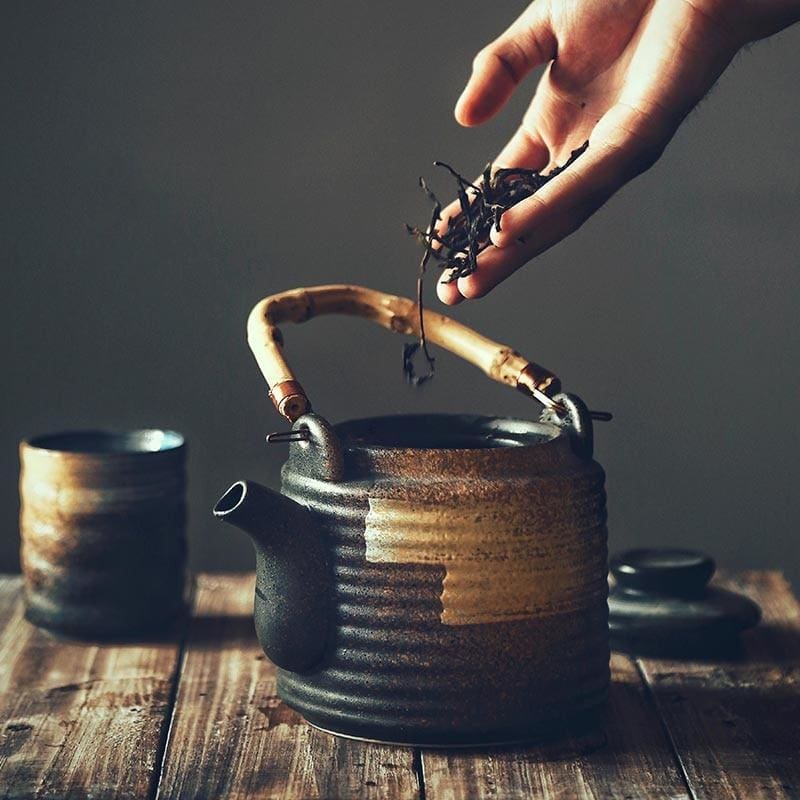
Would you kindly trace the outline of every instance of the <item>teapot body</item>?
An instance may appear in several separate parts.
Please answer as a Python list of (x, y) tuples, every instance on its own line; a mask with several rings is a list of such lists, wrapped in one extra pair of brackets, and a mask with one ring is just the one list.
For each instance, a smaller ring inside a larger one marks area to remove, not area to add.
[[(325, 649), (318, 661), (303, 671), (278, 670), (278, 694), (313, 725), (341, 735), (403, 744), (470, 745), (522, 741), (580, 732), (600, 722), (609, 684), (609, 664), (604, 473), (596, 461), (576, 455), (565, 432), (554, 425), (517, 420), (447, 415), (411, 415), (346, 422), (307, 442), (294, 442), (282, 473), (282, 494), (308, 509), (320, 534), (328, 571)], [(256, 593), (256, 625), (271, 612)]]

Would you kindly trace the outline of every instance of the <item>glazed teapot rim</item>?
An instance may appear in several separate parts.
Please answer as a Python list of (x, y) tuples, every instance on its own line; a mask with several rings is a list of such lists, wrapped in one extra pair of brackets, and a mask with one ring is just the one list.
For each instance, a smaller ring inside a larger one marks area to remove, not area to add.
[(346, 451), (425, 451), (468, 452), (477, 450), (526, 449), (536, 448), (553, 441), (564, 435), (564, 431), (554, 424), (517, 417), (455, 412), (441, 413), (403, 413), (358, 417), (331, 425)]

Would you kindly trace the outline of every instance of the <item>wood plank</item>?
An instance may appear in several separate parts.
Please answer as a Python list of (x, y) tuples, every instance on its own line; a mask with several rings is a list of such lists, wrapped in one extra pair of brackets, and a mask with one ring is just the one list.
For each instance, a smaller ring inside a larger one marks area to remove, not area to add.
[(177, 677), (179, 646), (177, 636), (167, 641), (137, 645), (114, 644), (102, 646), (58, 640), (29, 624), (24, 618), (19, 577), (0, 577), (0, 786), (0, 796), (7, 798), (65, 798), (82, 797), (145, 798), (153, 796), (169, 713), (172, 688)]
[(720, 580), (720, 584), (749, 595), (762, 606), (763, 622), (743, 637), (743, 654), (728, 661), (708, 663), (645, 659), (639, 662), (642, 673), (653, 692), (693, 793), (699, 798), (755, 800), (762, 798), (800, 798), (800, 607), (784, 578), (778, 573), (747, 573), (736, 579)]
[(412, 750), (334, 738), (311, 728), (276, 696), (275, 670), (265, 658), (255, 637), (252, 619), (254, 576), (200, 576), (194, 616), (191, 624), (158, 797), (163, 798), (326, 798), (418, 798), (420, 792)]
[(575, 741), (557, 745), (471, 751), (423, 750), (422, 758), (426, 800), (479, 800), (483, 798), (563, 800), (640, 800), (678, 800), (690, 796), (658, 717), (632, 661), (616, 653), (612, 657), (612, 680), (605, 736), (587, 744)]

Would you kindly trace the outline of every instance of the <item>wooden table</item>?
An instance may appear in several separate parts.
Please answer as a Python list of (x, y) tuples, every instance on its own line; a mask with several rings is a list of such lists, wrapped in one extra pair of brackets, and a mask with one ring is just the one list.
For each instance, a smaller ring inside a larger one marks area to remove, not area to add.
[(256, 643), (251, 619), (253, 575), (201, 575), (197, 582), (193, 616), (187, 630), (167, 641), (130, 645), (97, 646), (56, 640), (24, 621), (18, 577), (0, 577), (0, 797), (184, 798), (419, 798), (423, 800), (492, 798), (743, 798), (800, 798), (800, 608), (780, 573), (752, 572), (721, 582), (754, 598), (764, 609), (764, 623), (744, 636), (745, 655), (729, 662), (695, 663), (612, 656), (613, 678), (605, 745), (575, 752), (567, 745), (466, 751), (416, 750), (337, 739), (313, 729), (276, 697), (274, 671)]

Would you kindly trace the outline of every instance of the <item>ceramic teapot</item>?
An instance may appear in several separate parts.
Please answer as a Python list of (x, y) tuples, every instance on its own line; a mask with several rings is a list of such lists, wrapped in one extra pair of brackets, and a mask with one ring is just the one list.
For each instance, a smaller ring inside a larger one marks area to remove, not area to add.
[(316, 413), (285, 359), (279, 324), (335, 313), (366, 317), (395, 332), (419, 336), (420, 310), (414, 301), (344, 284), (299, 289), (268, 297), (255, 306), (248, 321), (248, 339), (278, 411), (293, 423), (280, 494), (247, 480), (235, 483), (216, 504), (213, 514), (250, 534), (256, 550), (255, 626), (263, 650), (278, 667), (278, 694), (313, 725), (340, 735), (401, 744), (470, 745), (532, 740), (592, 729), (601, 718), (609, 680), (604, 472), (592, 458), (592, 417), (578, 397), (562, 393), (555, 375), (445, 316), (425, 310), (424, 325), (428, 340), (465, 357), (493, 378), (531, 395), (545, 406), (538, 421), (465, 415), (398, 415), (331, 424)]

